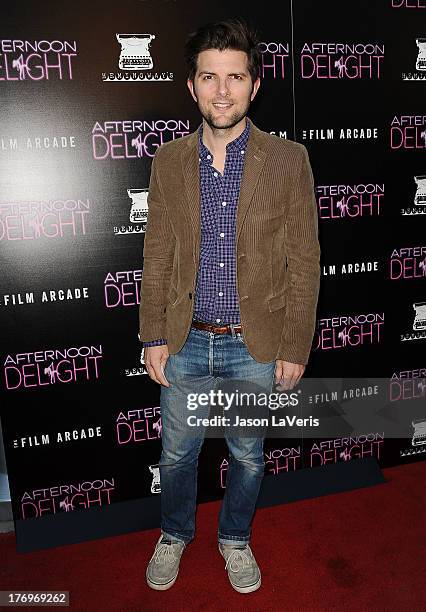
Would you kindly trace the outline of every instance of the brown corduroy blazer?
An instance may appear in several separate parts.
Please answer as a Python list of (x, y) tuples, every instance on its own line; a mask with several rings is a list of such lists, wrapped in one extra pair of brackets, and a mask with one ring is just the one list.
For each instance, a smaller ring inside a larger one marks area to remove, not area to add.
[[(307, 364), (314, 333), (320, 276), (317, 206), (315, 199), (312, 172), (307, 151), (303, 145), (268, 134), (260, 130), (251, 122), (237, 211), (236, 238), (237, 282), (243, 338), (250, 353), (257, 361), (264, 362), (280, 359), (299, 364)], [(200, 204), (198, 134), (194, 133), (162, 145), (157, 151), (152, 165), (148, 199), (148, 217), (143, 252), (144, 258), (140, 310), (140, 339), (144, 342), (166, 337), (170, 354), (178, 352), (185, 343), (191, 324), (200, 247)]]

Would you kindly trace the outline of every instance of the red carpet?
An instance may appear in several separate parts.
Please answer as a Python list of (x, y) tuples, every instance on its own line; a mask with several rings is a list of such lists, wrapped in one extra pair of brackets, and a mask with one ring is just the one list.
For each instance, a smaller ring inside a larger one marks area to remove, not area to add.
[(426, 542), (424, 514), (426, 503), (426, 461), (383, 470), (388, 483), (372, 487), (260, 510), (255, 517), (252, 546), (262, 572), (262, 587), (255, 593), (243, 595), (235, 592), (229, 584), (223, 561), (218, 552), (215, 538), (219, 502), (199, 505), (197, 516), (197, 537), (185, 552), (176, 584), (168, 592), (156, 592), (146, 587), (144, 573), (159, 531), (147, 531), (33, 553), (16, 554), (13, 534), (0, 536), (0, 590), (69, 590), (72, 610), (141, 611), (157, 611), (164, 609), (180, 611), (309, 611), (313, 610), (378, 611), (402, 611), (426, 608), (425, 570)]

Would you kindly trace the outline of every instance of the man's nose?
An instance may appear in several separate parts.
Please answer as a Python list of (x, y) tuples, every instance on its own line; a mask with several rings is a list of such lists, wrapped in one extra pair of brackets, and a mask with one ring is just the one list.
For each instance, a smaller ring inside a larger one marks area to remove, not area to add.
[(229, 85), (228, 81), (225, 77), (224, 79), (219, 79), (218, 82), (218, 93), (222, 96), (226, 97), (225, 96), (229, 95)]

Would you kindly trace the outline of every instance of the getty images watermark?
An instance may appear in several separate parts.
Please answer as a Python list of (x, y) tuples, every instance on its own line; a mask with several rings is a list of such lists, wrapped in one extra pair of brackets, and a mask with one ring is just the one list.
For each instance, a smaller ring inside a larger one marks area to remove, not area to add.
[(270, 385), (268, 381), (233, 380), (221, 379), (201, 383), (190, 377), (170, 382), (177, 385), (183, 401), (179, 404), (182, 420), (185, 424), (185, 435), (200, 437), (222, 438), (226, 436), (310, 439), (336, 439), (373, 432), (382, 432), (385, 437), (412, 442), (413, 446), (426, 448), (426, 369), (395, 372), (387, 378), (367, 377), (302, 378), (296, 386), (283, 392), (279, 386)]
[[(208, 393), (187, 393), (187, 409), (191, 411), (208, 408), (220, 409), (228, 414), (215, 414), (211, 416), (200, 416), (191, 413), (187, 418), (187, 424), (191, 427), (238, 428), (291, 427), (319, 427), (319, 419), (311, 416), (302, 418), (294, 414), (286, 414), (280, 417), (274, 413), (270, 415), (265, 409), (273, 411), (282, 408), (295, 408), (299, 406), (299, 400), (300, 390), (292, 393), (280, 392), (252, 392), (235, 390), (231, 392), (227, 392), (220, 389), (210, 389)], [(256, 415), (246, 416), (249, 408), (256, 411)]]

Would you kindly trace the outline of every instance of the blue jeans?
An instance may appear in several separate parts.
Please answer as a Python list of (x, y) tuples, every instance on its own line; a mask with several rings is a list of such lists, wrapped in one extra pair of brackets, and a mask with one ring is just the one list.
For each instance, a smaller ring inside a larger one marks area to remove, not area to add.
[[(193, 413), (187, 409), (188, 392), (206, 393), (234, 380), (259, 384), (266, 394), (271, 391), (274, 379), (275, 361), (264, 363), (257, 362), (248, 351), (241, 334), (215, 334), (191, 327), (187, 340), (179, 352), (169, 357), (165, 367), (165, 375), (171, 386), (161, 387), (162, 441), (162, 451), (159, 463), (161, 486), (161, 532), (170, 539), (183, 541), (188, 544), (195, 536), (195, 521), (198, 457), (205, 438), (205, 428), (197, 428), (195, 433), (186, 420)], [(218, 541), (224, 544), (245, 544), (250, 542), (251, 526), (260, 487), (264, 474), (263, 437), (236, 437), (226, 431), (225, 436), (230, 453), (225, 492), (219, 516)], [(197, 417), (209, 417), (209, 405), (198, 407), (195, 412)]]

